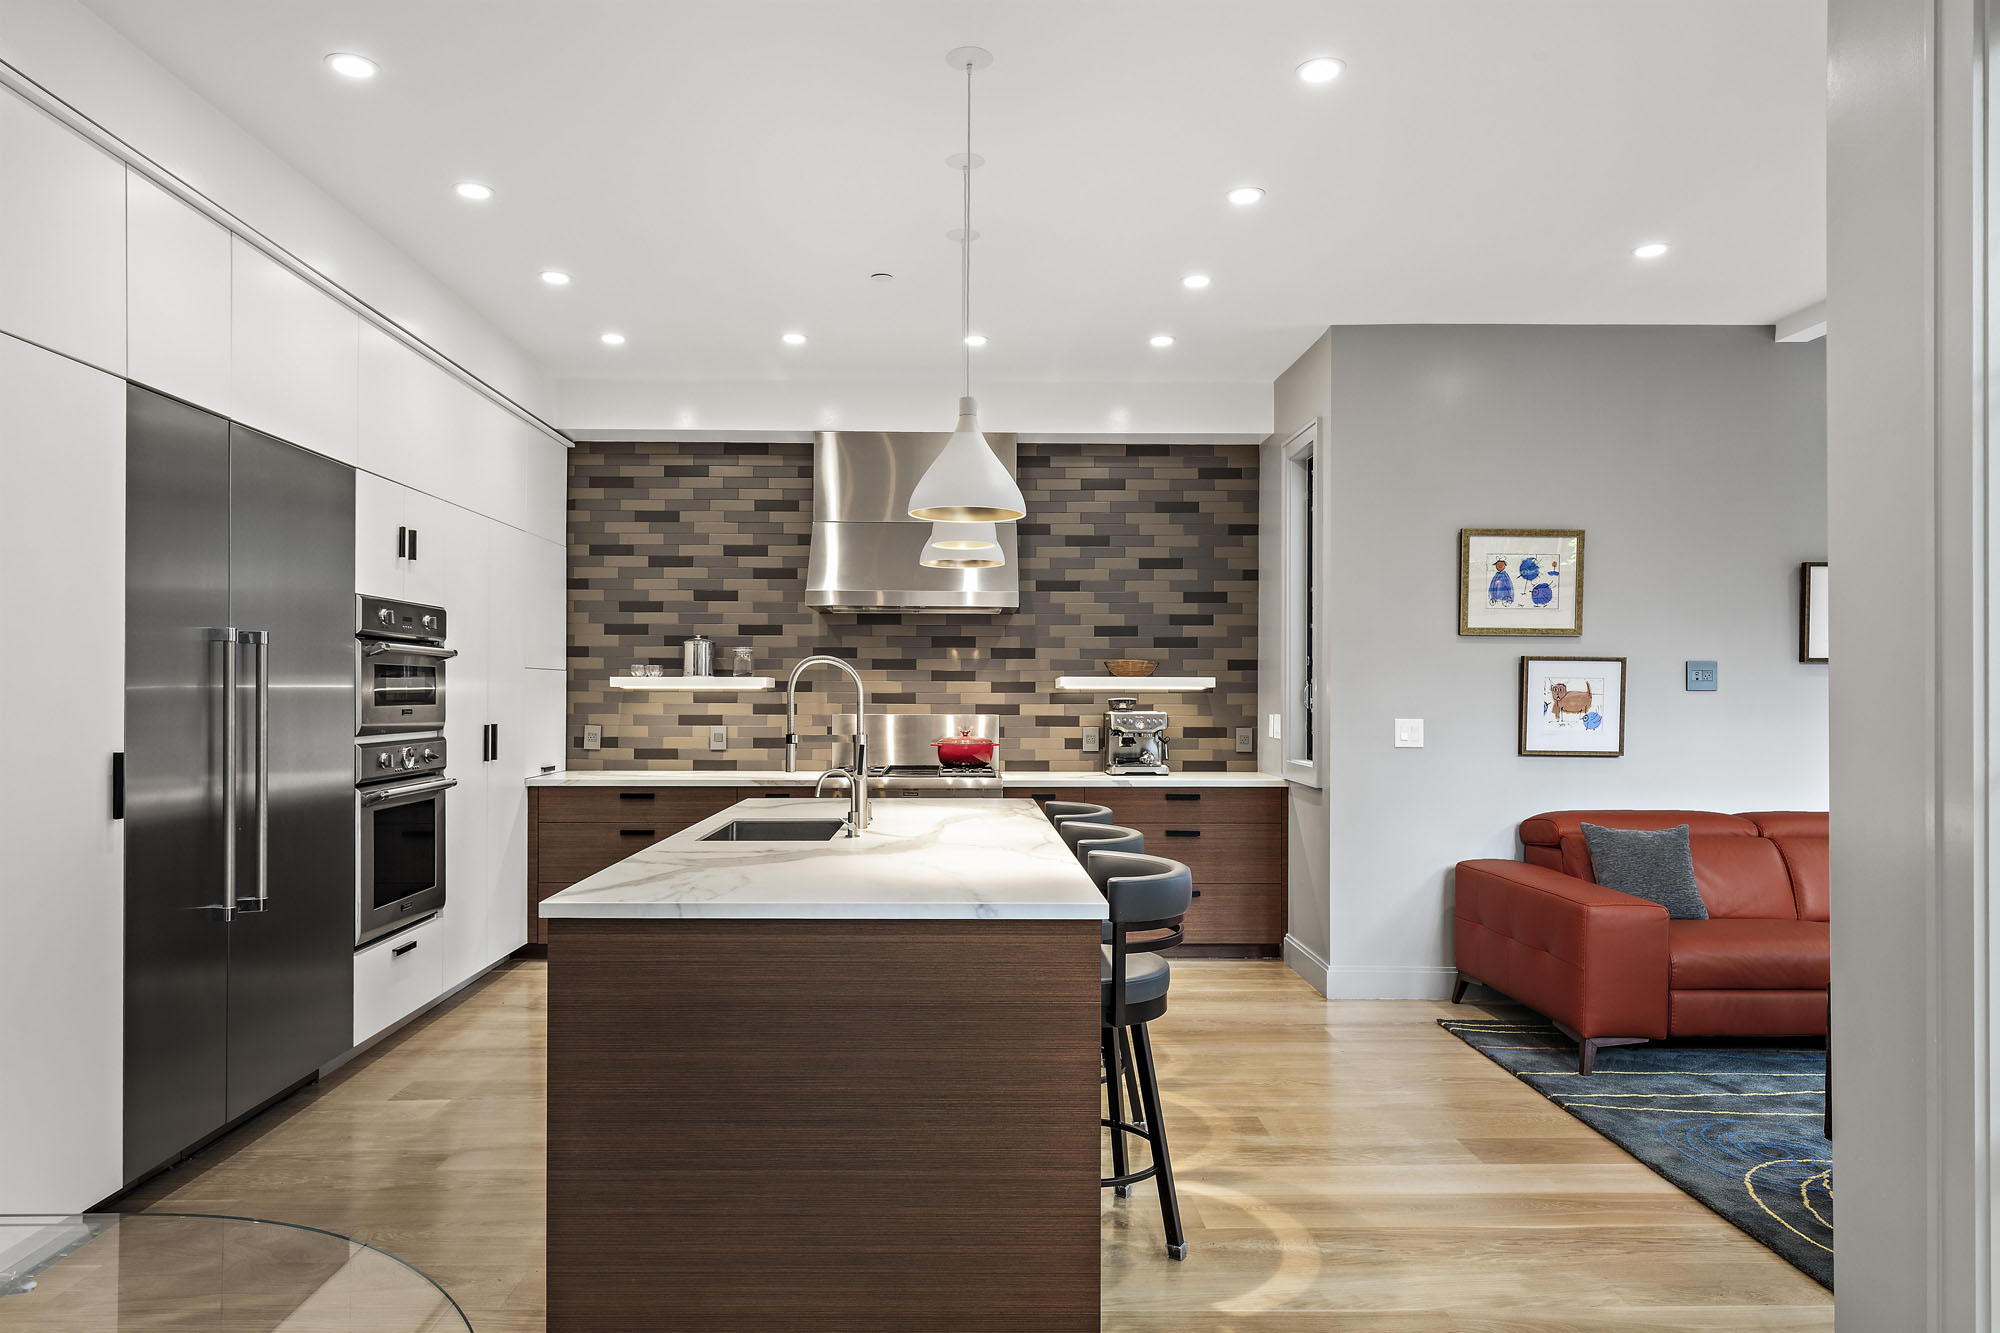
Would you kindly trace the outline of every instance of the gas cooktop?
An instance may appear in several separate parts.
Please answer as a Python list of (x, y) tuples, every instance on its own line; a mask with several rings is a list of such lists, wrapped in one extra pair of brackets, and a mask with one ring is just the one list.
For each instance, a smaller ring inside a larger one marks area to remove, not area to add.
[(872, 795), (933, 795), (957, 793), (972, 794), (988, 793), (998, 795), (1002, 788), (1001, 774), (995, 766), (978, 766), (897, 764), (871, 767), (866, 771)]

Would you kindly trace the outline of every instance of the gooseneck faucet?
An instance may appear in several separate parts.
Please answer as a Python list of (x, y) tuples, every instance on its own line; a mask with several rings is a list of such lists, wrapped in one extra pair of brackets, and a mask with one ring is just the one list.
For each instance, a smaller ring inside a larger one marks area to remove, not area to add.
[(843, 659), (817, 653), (802, 660), (791, 671), (786, 690), (785, 772), (797, 772), (796, 692), (798, 680), (805, 671), (819, 665), (835, 667), (844, 672), (853, 680), (856, 691), (855, 732), (852, 743), (852, 758), (849, 766), (828, 771), (844, 773), (849, 778), (850, 806), (846, 836), (853, 837), (869, 823), (870, 816), (867, 792), (867, 762), (865, 732), (866, 702), (865, 684), (855, 668)]

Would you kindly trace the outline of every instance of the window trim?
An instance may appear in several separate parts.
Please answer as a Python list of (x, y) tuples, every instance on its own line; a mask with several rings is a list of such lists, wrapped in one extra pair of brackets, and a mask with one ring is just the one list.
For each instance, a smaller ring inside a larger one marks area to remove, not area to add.
[(1283, 565), (1280, 606), (1283, 645), (1281, 726), (1282, 774), (1288, 781), (1311, 788), (1321, 787), (1320, 764), (1326, 742), (1320, 685), (1324, 670), (1324, 626), (1314, 595), (1325, 568), (1325, 473), (1319, 447), (1320, 423), (1316, 418), (1285, 441), (1279, 452), (1282, 461)]

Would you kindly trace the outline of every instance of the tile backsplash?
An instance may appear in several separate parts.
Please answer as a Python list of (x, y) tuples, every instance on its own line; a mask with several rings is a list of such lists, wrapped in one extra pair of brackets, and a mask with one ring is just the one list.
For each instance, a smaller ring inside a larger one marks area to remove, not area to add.
[[(715, 639), (716, 671), (727, 672), (736, 646), (749, 645), (757, 673), (783, 679), (797, 659), (817, 650), (850, 660), (868, 682), (871, 706), (897, 712), (982, 712), (1002, 715), (1003, 763), (1010, 771), (1097, 767), (1103, 756), (1081, 752), (1081, 727), (1100, 723), (1107, 695), (1060, 692), (1053, 685), (1059, 674), (1102, 674), (1105, 658), (1153, 657), (1164, 674), (1214, 675), (1215, 691), (1148, 695), (1139, 681), (1131, 692), (1171, 716), (1172, 765), (1183, 771), (1255, 770), (1256, 756), (1234, 754), (1234, 729), (1256, 723), (1258, 448), (1087, 443), (1020, 445), (1017, 468), (1030, 513), (1018, 526), (1021, 609), (998, 615), (826, 613), (803, 604), (813, 501), (810, 444), (581, 443), (571, 451), (569, 481), (569, 768), (773, 768), (782, 764), (783, 693), (613, 691), (606, 678), (651, 661), (678, 675), (680, 640), (700, 631)], [(801, 726), (851, 709), (851, 682), (829, 671), (801, 682)], [(602, 749), (580, 748), (587, 724), (603, 727)], [(708, 749), (709, 727), (728, 728), (728, 749)], [(800, 763), (816, 768), (823, 757), (807, 744)]]

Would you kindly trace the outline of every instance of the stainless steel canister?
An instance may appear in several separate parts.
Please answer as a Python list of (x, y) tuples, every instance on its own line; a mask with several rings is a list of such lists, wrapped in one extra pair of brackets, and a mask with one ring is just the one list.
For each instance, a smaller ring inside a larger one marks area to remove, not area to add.
[(683, 674), (690, 677), (707, 677), (713, 675), (713, 641), (704, 635), (698, 634), (682, 642)]

